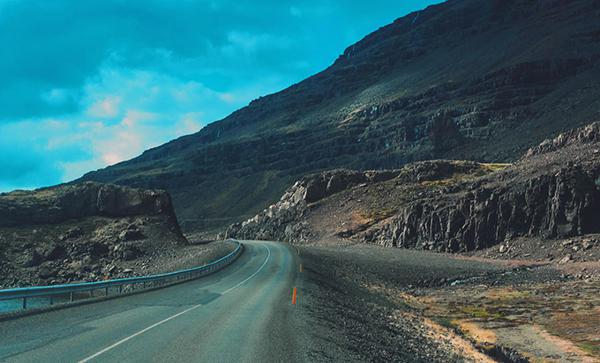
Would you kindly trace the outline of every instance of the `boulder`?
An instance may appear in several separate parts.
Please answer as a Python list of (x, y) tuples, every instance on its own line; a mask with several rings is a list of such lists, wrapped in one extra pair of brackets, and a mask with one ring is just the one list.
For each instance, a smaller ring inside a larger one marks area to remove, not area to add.
[(47, 279), (49, 278), (56, 277), (58, 273), (58, 269), (56, 267), (46, 264), (39, 266), (38, 272), (38, 276), (43, 279)]
[(144, 239), (145, 237), (141, 230), (140, 230), (136, 228), (129, 228), (119, 233), (119, 240), (122, 241), (130, 241)]
[(66, 249), (63, 245), (58, 243), (54, 243), (46, 247), (46, 248), (43, 253), (43, 256), (45, 260), (51, 261), (64, 259), (67, 257), (67, 253)]
[(30, 251), (26, 257), (25, 261), (23, 263), (23, 267), (34, 267), (39, 265), (43, 262), (44, 258), (43, 257), (38, 251), (34, 249), (34, 250)]

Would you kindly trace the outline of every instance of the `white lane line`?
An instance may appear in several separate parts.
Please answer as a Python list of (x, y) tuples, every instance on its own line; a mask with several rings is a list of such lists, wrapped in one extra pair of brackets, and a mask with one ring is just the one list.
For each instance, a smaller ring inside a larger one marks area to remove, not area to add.
[(251, 275), (247, 278), (236, 285), (227, 290), (221, 293), (224, 295), (239, 287), (252, 278), (261, 271), (268, 261), (271, 255), (270, 249), (267, 246), (263, 245), (267, 250), (268, 253), (266, 258), (261, 266)]
[[(125, 338), (120, 340), (113, 344), (101, 350), (96, 353), (81, 360), (77, 363), (85, 363), (107, 352), (137, 336), (138, 336), (154, 328), (180, 316), (201, 306), (203, 304), (198, 304), (152, 325), (137, 332)], [(238, 288), (246, 282), (258, 274), (264, 267), (268, 261), (271, 255), (270, 249), (265, 245), (262, 246), (268, 251), (267, 256), (262, 264), (254, 273), (244, 280), (231, 288), (223, 292), (222, 295), (224, 295)]]
[(185, 310), (181, 312), (163, 320), (148, 327), (115, 343), (88, 357), (78, 362), (81, 363), (85, 363), (118, 346), (137, 336), (142, 334), (152, 329), (173, 319), (203, 305), (199, 304)]

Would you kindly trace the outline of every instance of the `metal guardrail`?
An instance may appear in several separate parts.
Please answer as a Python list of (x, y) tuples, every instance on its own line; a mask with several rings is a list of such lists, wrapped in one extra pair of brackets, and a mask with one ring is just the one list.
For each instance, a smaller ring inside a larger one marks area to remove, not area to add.
[(141, 289), (153, 288), (193, 279), (206, 275), (219, 270), (233, 262), (243, 252), (243, 245), (236, 240), (237, 246), (234, 251), (223, 257), (213, 262), (199, 267), (153, 275), (117, 279), (93, 282), (18, 288), (0, 290), (0, 301), (13, 300), (22, 300), (21, 309), (27, 309), (28, 305), (28, 300), (38, 298), (45, 298), (50, 306), (56, 303), (66, 303), (81, 300), (87, 298), (94, 297), (94, 292), (100, 290), (104, 291), (104, 296), (108, 296), (112, 293), (120, 294)]

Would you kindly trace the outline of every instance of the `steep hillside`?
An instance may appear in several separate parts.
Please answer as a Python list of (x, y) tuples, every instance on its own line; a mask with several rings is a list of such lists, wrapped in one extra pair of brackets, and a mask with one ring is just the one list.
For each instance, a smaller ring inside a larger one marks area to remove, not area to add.
[(302, 179), (289, 189), (278, 202), (251, 219), (231, 226), (227, 232), (228, 236), (248, 238), (283, 240), (291, 242), (318, 241), (347, 238), (360, 242), (400, 247), (452, 252), (466, 252), (501, 245), (493, 251), (503, 253), (514, 252), (514, 256), (542, 258), (567, 257), (560, 254), (569, 253), (569, 259), (595, 260), (600, 259), (600, 122), (563, 134), (531, 149), (516, 164), (483, 164), (465, 161), (428, 161), (409, 164), (399, 170), (373, 172), (337, 171), (315, 174)]
[(277, 199), (291, 182), (308, 173), (335, 168), (368, 169), (397, 168), (408, 162), (430, 159), (466, 159), (484, 162), (512, 162), (529, 147), (561, 131), (585, 124), (596, 117), (600, 106), (600, 0), (451, 0), (403, 17), (369, 35), (349, 48), (326, 70), (275, 94), (260, 98), (222, 120), (209, 125), (199, 132), (147, 151), (137, 158), (85, 175), (82, 179), (169, 190), (184, 228), (209, 228), (248, 218)]

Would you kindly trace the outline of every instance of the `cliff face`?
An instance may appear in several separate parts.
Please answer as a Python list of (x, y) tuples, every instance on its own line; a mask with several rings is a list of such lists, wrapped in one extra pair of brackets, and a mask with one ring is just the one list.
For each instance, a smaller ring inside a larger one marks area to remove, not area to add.
[(141, 215), (163, 215), (175, 218), (170, 196), (165, 191), (136, 189), (107, 184), (87, 182), (80, 184), (68, 185), (31, 191), (18, 191), (0, 194), (0, 227), (7, 227), (38, 224), (51, 224), (60, 223), (75, 218), (83, 218), (92, 216), (121, 217)]
[[(458, 252), (482, 249), (522, 237), (545, 239), (559, 239), (600, 233), (600, 123), (594, 123), (583, 128), (564, 133), (531, 149), (513, 165), (485, 164), (466, 162), (433, 161), (410, 164), (399, 170), (384, 173), (381, 181), (356, 172), (332, 172), (306, 178), (294, 185), (277, 203), (248, 221), (231, 226), (227, 235), (273, 239), (282, 239), (292, 242), (300, 242), (338, 237), (390, 246)], [(355, 182), (336, 184), (334, 180), (346, 180), (349, 174)], [(327, 218), (333, 220), (326, 224), (319, 222)], [(332, 183), (340, 186), (329, 192)]]
[(350, 47), (327, 69), (285, 90), (253, 101), (246, 107), (196, 133), (147, 151), (138, 158), (86, 175), (82, 179), (169, 190), (178, 214), (189, 228), (216, 227), (249, 217), (277, 199), (289, 184), (306, 174), (336, 168), (367, 169), (398, 168), (408, 162), (437, 158), (503, 162), (514, 161), (531, 146), (559, 132), (583, 125), (595, 116), (599, 106), (600, 88), (597, 81), (600, 77), (600, 0), (551, 1), (509, 0), (452, 0), (403, 17), (374, 32)]

